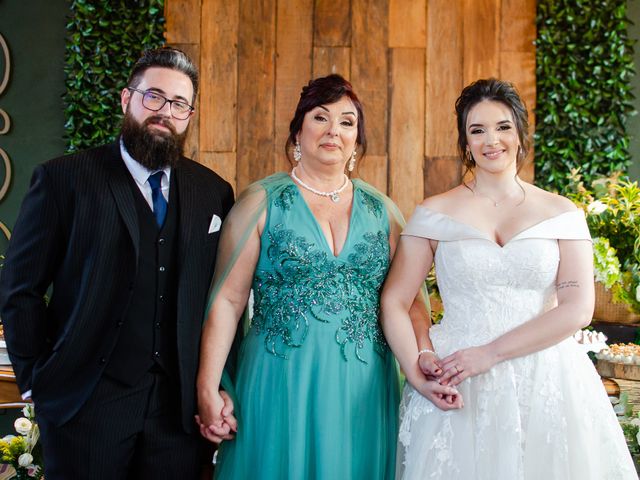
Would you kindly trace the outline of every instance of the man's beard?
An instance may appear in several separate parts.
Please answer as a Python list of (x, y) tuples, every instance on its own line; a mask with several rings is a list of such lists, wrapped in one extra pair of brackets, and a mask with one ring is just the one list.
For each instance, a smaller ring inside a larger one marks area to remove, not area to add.
[[(157, 115), (148, 118), (141, 124), (127, 111), (124, 117), (121, 132), (122, 140), (127, 151), (137, 162), (151, 171), (161, 170), (168, 166), (175, 167), (183, 152), (188, 129), (180, 134), (176, 133), (175, 127), (164, 117)], [(159, 123), (167, 128), (170, 132), (164, 132), (149, 126), (152, 123)]]

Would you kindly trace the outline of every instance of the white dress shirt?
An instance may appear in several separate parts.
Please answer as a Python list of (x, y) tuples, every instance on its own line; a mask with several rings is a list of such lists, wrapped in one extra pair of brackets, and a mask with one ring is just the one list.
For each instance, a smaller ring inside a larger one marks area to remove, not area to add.
[[(121, 139), (120, 140), (120, 147), (121, 155), (127, 168), (150, 208), (153, 210), (152, 194), (151, 187), (148, 181), (149, 176), (160, 170), (151, 171), (133, 159), (127, 151)], [(164, 197), (167, 202), (169, 201), (169, 194), (171, 167), (166, 166), (162, 171), (166, 174), (162, 176), (161, 185), (161, 190)]]

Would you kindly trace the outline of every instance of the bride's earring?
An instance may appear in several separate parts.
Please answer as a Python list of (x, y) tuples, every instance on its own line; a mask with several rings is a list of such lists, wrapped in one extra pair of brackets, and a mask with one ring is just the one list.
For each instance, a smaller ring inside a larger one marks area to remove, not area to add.
[(471, 166), (475, 166), (475, 161), (472, 156), (470, 152), (470, 150), (466, 150), (465, 156), (467, 163)]
[(299, 163), (302, 158), (301, 148), (299, 142), (300, 141), (296, 141), (296, 143), (293, 150), (293, 156), (295, 161)]
[(347, 168), (349, 172), (352, 172), (354, 170), (356, 162), (356, 149), (354, 149), (350, 158), (348, 164)]

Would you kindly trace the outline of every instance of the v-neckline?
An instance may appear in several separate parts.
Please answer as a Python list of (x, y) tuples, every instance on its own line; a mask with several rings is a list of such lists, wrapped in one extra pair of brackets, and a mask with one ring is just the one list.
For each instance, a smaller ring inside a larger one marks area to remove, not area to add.
[(317, 234), (322, 240), (321, 241), (328, 254), (334, 259), (339, 259), (346, 248), (350, 239), (353, 223), (356, 201), (356, 193), (358, 190), (355, 183), (352, 182), (353, 193), (351, 202), (351, 211), (349, 215), (349, 223), (346, 237), (341, 249), (337, 254), (335, 254), (329, 243), (329, 242), (318, 221), (303, 195), (299, 185), (289, 176), (290, 181), (294, 185), (307, 213), (311, 219)]
[(565, 215), (574, 213), (574, 211), (569, 211), (560, 213), (534, 223), (519, 231), (502, 244), (495, 240), (486, 232), (470, 224), (464, 222), (444, 213), (433, 210), (427, 207), (420, 207), (427, 211), (437, 215), (443, 216), (452, 222), (465, 227), (477, 233), (484, 239), (501, 249), (505, 248), (514, 241), (516, 241), (524, 234), (528, 231), (541, 225)]

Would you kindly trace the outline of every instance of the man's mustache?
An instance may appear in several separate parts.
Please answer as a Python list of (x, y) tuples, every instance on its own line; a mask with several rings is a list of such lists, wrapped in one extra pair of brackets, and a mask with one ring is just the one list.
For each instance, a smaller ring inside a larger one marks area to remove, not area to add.
[(158, 115), (154, 115), (144, 120), (143, 126), (147, 127), (152, 124), (159, 124), (166, 128), (170, 130), (173, 135), (177, 134), (176, 130), (174, 126), (166, 117)]

